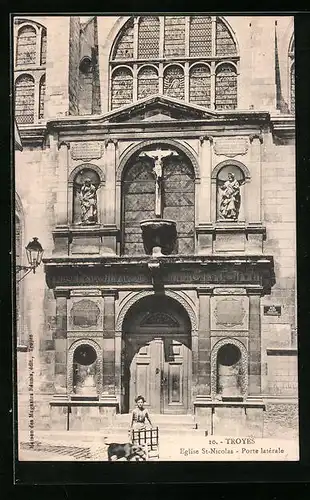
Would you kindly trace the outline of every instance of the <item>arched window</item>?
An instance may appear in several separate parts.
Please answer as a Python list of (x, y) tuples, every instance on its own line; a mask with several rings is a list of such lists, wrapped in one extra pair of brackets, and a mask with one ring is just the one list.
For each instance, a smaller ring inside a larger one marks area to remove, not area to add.
[(29, 75), (22, 75), (16, 80), (15, 87), (15, 116), (17, 123), (26, 124), (34, 123), (34, 117), (35, 89), (35, 85), (33, 77)]
[[(128, 255), (145, 254), (140, 225), (140, 221), (155, 218), (155, 179), (153, 170), (154, 166), (154, 150), (157, 150), (157, 145), (133, 156), (129, 161), (122, 178), (122, 230), (123, 236), (122, 253)], [(177, 234), (178, 236), (176, 246), (173, 253), (188, 254), (194, 253), (195, 213), (195, 203), (194, 199), (195, 189), (195, 176), (191, 162), (183, 153), (174, 151), (163, 146), (161, 153), (163, 157), (162, 194), (162, 218), (176, 221)]]
[(125, 67), (119, 67), (113, 72), (112, 79), (112, 100), (111, 105), (112, 109), (131, 103), (133, 98), (133, 78), (132, 73), (130, 69)]
[(45, 75), (46, 70), (47, 32), (44, 26), (31, 20), (19, 19), (15, 19), (15, 23), (17, 31), (16, 38), (15, 79), (15, 109), (16, 119), (19, 124), (24, 124), (35, 123), (40, 119), (44, 118)]
[(184, 92), (185, 88), (184, 83), (184, 73), (183, 68), (177, 65), (169, 65), (164, 72), (164, 94), (171, 97), (178, 99), (184, 99)]
[(210, 101), (211, 97), (210, 92), (211, 87), (210, 84), (210, 69), (207, 65), (203, 64), (198, 64), (191, 67), (190, 72), (190, 102), (206, 107), (210, 107)]
[(27, 25), (21, 28), (18, 33), (17, 41), (16, 64), (17, 66), (21, 65), (26, 66), (36, 64), (36, 41), (37, 35), (36, 30), (33, 26)]
[(235, 109), (237, 106), (237, 77), (236, 70), (234, 66), (230, 64), (221, 64), (216, 70), (215, 97), (215, 109)]
[[(237, 105), (237, 71), (239, 60), (236, 41), (232, 32), (225, 21), (217, 16), (177, 16), (153, 16), (131, 17), (120, 31), (115, 41), (110, 57), (111, 94), (110, 107), (114, 109), (151, 95), (162, 94), (213, 109), (235, 109)], [(119, 70), (123, 81), (122, 86), (126, 90), (121, 91), (117, 76)], [(155, 69), (147, 71), (148, 77), (142, 68), (148, 63)], [(118, 97), (126, 92), (126, 99)], [(124, 75), (124, 63), (128, 69)], [(222, 98), (227, 89), (227, 97)]]
[(288, 59), (289, 69), (289, 93), (290, 111), (291, 113), (295, 113), (295, 63), (294, 40), (294, 36), (292, 36), (289, 47)]
[(45, 91), (46, 87), (45, 80), (45, 75), (43, 75), (40, 82), (39, 93), (39, 119), (42, 119), (44, 116), (44, 107)]
[(158, 73), (157, 69), (151, 66), (145, 66), (147, 67), (142, 67), (138, 74), (138, 99), (142, 99), (151, 95), (158, 94)]

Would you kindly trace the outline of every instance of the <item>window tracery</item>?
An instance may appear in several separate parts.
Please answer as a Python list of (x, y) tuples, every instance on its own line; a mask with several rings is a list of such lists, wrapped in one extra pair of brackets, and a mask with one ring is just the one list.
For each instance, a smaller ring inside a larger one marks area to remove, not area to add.
[[(117, 36), (110, 60), (110, 72), (111, 86), (110, 109), (114, 109), (152, 95), (162, 94), (213, 109), (235, 109), (237, 105), (237, 79), (239, 58), (235, 38), (224, 20), (217, 16), (177, 16), (153, 16), (131, 17)], [(142, 69), (140, 65), (150, 62), (154, 68)]]

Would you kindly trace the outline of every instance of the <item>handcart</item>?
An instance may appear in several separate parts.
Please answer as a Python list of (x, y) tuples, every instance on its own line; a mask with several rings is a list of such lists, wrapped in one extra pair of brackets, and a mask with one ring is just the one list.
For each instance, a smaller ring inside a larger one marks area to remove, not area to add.
[(130, 429), (131, 440), (132, 444), (136, 444), (144, 447), (146, 454), (146, 460), (159, 460), (159, 432), (158, 427), (155, 428), (139, 430)]

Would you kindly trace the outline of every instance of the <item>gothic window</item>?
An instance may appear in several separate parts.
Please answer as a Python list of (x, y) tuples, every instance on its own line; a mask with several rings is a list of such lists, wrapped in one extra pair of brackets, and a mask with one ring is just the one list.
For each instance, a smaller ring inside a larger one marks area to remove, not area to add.
[(46, 28), (38, 23), (29, 20), (19, 19), (15, 19), (15, 25), (17, 30), (16, 37), (15, 77), (15, 111), (16, 119), (19, 124), (24, 124), (35, 123), (44, 117), (45, 76), (45, 72), (47, 43), (47, 33)]
[(20, 65), (27, 66), (32, 64), (36, 64), (36, 40), (37, 36), (36, 29), (32, 26), (26, 25), (20, 29), (18, 34), (17, 41), (17, 46), (16, 65)]
[(166, 16), (164, 19), (164, 57), (181, 57), (185, 55), (185, 16)]
[(113, 59), (129, 59), (133, 58), (134, 46), (134, 36), (133, 21), (132, 18), (121, 33), (119, 37), (115, 46), (114, 55)]
[[(131, 17), (120, 31), (111, 52), (110, 68), (111, 82), (111, 97), (110, 108), (114, 109), (152, 95), (163, 94), (174, 98), (191, 102), (213, 109), (235, 109), (237, 105), (237, 72), (239, 59), (236, 42), (233, 34), (223, 19), (217, 16), (153, 16)], [(142, 71), (141, 64), (147, 62), (155, 68)], [(118, 89), (122, 85), (122, 90)]]
[(158, 93), (158, 70), (151, 66), (141, 68), (138, 74), (138, 100)]
[(44, 108), (45, 90), (46, 87), (45, 82), (45, 76), (44, 74), (42, 78), (41, 78), (39, 90), (39, 119), (42, 119), (44, 116)]
[(215, 109), (235, 109), (237, 106), (237, 76), (235, 67), (230, 64), (221, 64), (216, 71), (215, 96)]
[(165, 69), (164, 76), (164, 94), (171, 97), (178, 99), (184, 99), (184, 72), (182, 67), (176, 65), (169, 66)]
[(222, 20), (218, 19), (216, 25), (216, 56), (231, 56), (236, 55), (236, 45), (231, 33), (226, 26)]
[(210, 16), (192, 16), (190, 20), (189, 51), (190, 57), (199, 57), (199, 58), (212, 55), (212, 22)]
[[(123, 236), (122, 253), (128, 255), (145, 254), (140, 224), (142, 220), (155, 218), (155, 184), (153, 149), (136, 155), (129, 161), (122, 180), (122, 228)], [(163, 218), (175, 221), (178, 235), (174, 253), (189, 254), (194, 253), (194, 240), (195, 216), (194, 203), (195, 181), (193, 168), (187, 157), (180, 153), (162, 150), (163, 157), (162, 198), (162, 212)]]
[(133, 78), (132, 73), (130, 69), (125, 67), (121, 67), (116, 69), (113, 73), (112, 78), (112, 109), (131, 103), (133, 98)]
[(34, 123), (34, 113), (35, 91), (35, 85), (33, 77), (29, 75), (22, 75), (16, 80), (15, 87), (15, 116), (17, 123), (23, 124), (27, 124)]
[(227, 165), (219, 170), (216, 181), (217, 187), (217, 220), (235, 221), (244, 219), (244, 190), (245, 176), (240, 167), (233, 165)]
[(210, 107), (210, 71), (209, 67), (204, 64), (198, 64), (191, 67), (190, 72), (190, 102), (206, 107)]
[(98, 206), (97, 191), (100, 185), (100, 179), (98, 173), (93, 170), (93, 169), (85, 167), (80, 169), (76, 175), (73, 182), (73, 223), (85, 225), (94, 224), (98, 223)]
[(139, 21), (138, 53), (138, 59), (153, 59), (151, 58), (159, 59), (159, 40), (160, 26), (158, 17), (151, 16), (141, 17)]

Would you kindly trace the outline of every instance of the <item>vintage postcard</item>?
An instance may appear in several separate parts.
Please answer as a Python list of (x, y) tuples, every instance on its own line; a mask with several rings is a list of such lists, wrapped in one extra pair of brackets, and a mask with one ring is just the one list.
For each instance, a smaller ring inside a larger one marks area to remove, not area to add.
[(299, 461), (296, 295), (295, 122), (294, 16), (162, 14), (74, 16), (22, 14), (12, 16), (12, 70), (13, 76), (16, 275), (16, 314), (18, 461)]

